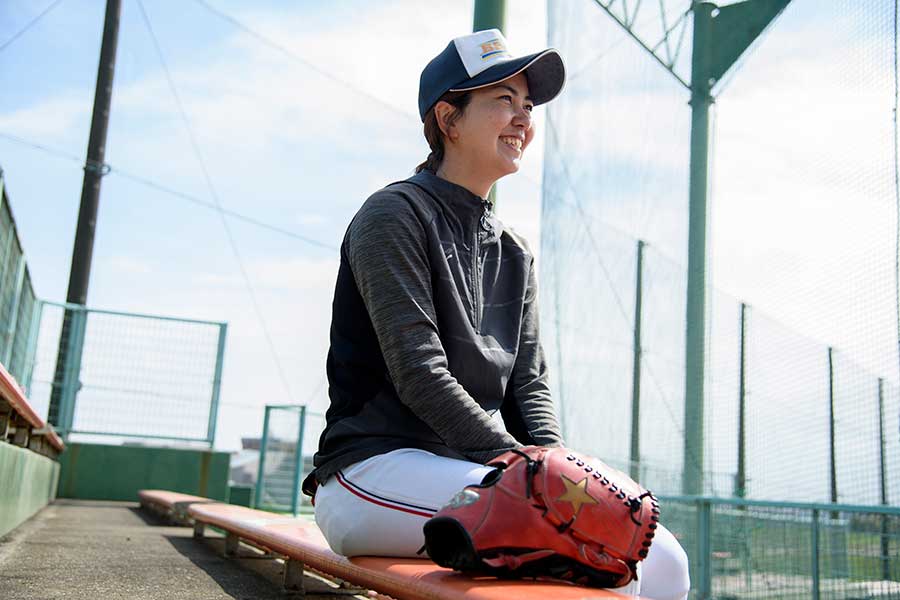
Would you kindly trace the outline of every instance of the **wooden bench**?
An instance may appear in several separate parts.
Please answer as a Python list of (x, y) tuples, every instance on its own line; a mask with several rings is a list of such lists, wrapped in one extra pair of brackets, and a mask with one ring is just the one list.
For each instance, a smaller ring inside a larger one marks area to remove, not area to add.
[(285, 557), (284, 584), (287, 589), (303, 592), (304, 569), (309, 568), (355, 586), (388, 595), (399, 600), (529, 600), (592, 600), (636, 598), (611, 591), (572, 585), (557, 581), (503, 580), (490, 577), (474, 577), (443, 568), (426, 559), (367, 557), (347, 558), (332, 552), (315, 523), (282, 515), (221, 503), (192, 503), (186, 512), (194, 521), (194, 537), (203, 537), (205, 526), (211, 526), (226, 532), (225, 555), (235, 555), (241, 540), (256, 547)]
[(30, 449), (36, 452), (54, 459), (62, 452), (65, 446), (62, 440), (52, 427), (44, 422), (28, 402), (22, 389), (13, 376), (0, 363), (0, 440)]
[(196, 503), (216, 503), (217, 501), (202, 497), (176, 492), (161, 490), (140, 490), (138, 494), (141, 507), (152, 511), (176, 523), (183, 525), (191, 525), (191, 520), (187, 513), (188, 507)]

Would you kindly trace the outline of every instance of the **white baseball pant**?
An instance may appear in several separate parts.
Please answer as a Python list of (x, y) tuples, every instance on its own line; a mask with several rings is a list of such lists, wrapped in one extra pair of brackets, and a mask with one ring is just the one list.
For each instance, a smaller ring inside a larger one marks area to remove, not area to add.
[[(319, 486), (315, 500), (315, 519), (334, 552), (347, 556), (368, 555), (403, 557), (416, 557), (424, 545), (423, 525), (457, 492), (467, 485), (479, 483), (492, 468), (475, 463), (438, 456), (423, 450), (406, 448), (375, 456), (343, 469)], [(687, 598), (690, 586), (687, 556), (671, 532), (660, 525), (647, 558), (639, 564), (639, 579), (615, 591), (633, 594), (655, 600), (681, 600)]]

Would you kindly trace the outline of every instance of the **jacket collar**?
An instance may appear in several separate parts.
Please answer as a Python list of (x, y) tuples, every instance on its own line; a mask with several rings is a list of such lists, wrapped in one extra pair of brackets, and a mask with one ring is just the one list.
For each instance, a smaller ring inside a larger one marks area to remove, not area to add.
[(483, 205), (486, 201), (462, 186), (441, 178), (429, 170), (424, 170), (411, 177), (409, 181), (422, 187), (448, 204), (460, 215), (481, 214)]

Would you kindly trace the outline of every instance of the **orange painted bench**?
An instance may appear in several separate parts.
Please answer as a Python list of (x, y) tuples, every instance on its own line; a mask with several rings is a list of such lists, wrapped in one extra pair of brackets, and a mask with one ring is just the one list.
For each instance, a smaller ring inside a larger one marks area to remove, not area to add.
[(303, 568), (311, 568), (359, 587), (388, 595), (398, 600), (529, 600), (594, 600), (636, 598), (611, 591), (574, 585), (559, 581), (503, 580), (490, 577), (474, 577), (443, 568), (426, 559), (367, 557), (347, 558), (332, 552), (315, 523), (272, 513), (226, 504), (190, 504), (188, 514), (195, 522), (195, 537), (202, 537), (205, 525), (226, 531), (226, 555), (235, 553), (240, 541), (287, 557), (284, 573), (286, 589), (303, 591)]
[(191, 524), (187, 511), (189, 506), (196, 503), (216, 503), (217, 501), (203, 497), (163, 490), (139, 490), (138, 495), (141, 507), (151, 510), (177, 523), (185, 525)]
[(23, 389), (11, 374), (0, 363), (0, 441), (7, 441), (15, 445), (25, 447), (44, 455), (55, 458), (62, 452), (65, 446), (62, 440), (52, 427), (43, 421), (26, 399)]

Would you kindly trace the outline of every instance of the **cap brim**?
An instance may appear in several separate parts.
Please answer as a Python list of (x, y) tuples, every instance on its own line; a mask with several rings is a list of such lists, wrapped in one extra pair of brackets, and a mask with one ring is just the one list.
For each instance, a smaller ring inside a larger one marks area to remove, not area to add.
[(448, 90), (452, 92), (473, 90), (497, 84), (524, 72), (528, 80), (529, 94), (534, 104), (538, 105), (548, 102), (556, 97), (561, 91), (565, 82), (565, 68), (561, 57), (557, 51), (551, 48), (538, 53), (500, 63)]

